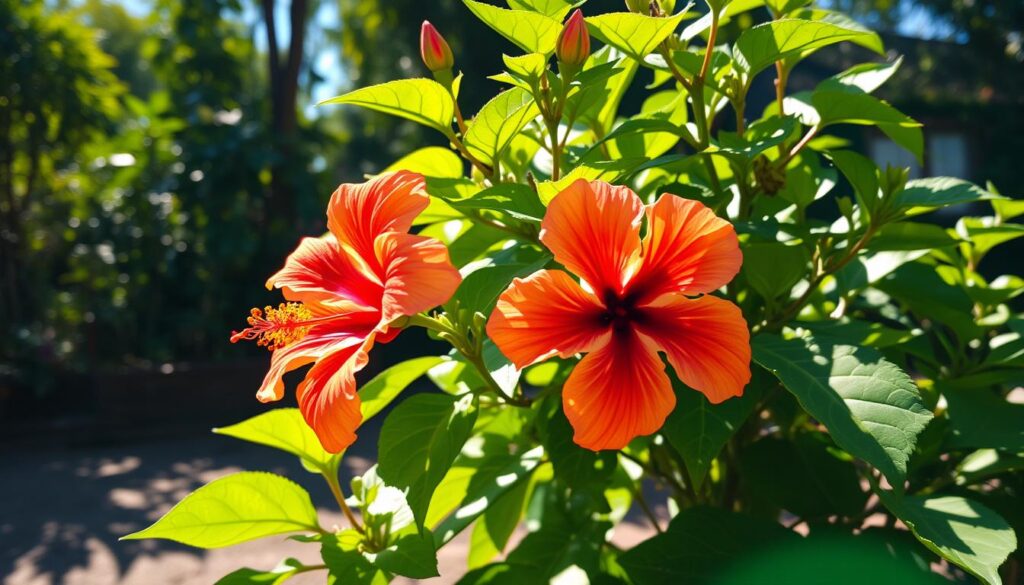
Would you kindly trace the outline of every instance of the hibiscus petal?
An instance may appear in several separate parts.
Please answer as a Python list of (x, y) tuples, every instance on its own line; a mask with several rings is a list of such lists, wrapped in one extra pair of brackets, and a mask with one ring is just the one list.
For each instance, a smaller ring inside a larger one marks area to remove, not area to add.
[(362, 258), (372, 265), (374, 258), (374, 243), (377, 236), (388, 231), (407, 233), (413, 221), (429, 204), (429, 197), (425, 189), (425, 181), (422, 175), (405, 171), (400, 171), (381, 175), (363, 184), (341, 184), (331, 197), (327, 211), (329, 231), (342, 243), (350, 247)]
[(268, 279), (267, 288), (279, 287), (283, 289), (282, 293), (287, 300), (303, 302), (316, 313), (342, 312), (380, 306), (382, 287), (374, 275), (368, 273), (347, 251), (340, 247), (332, 234), (322, 238), (303, 238), (296, 250), (289, 255), (283, 268)]
[(715, 215), (713, 211), (698, 201), (685, 199), (665, 193), (648, 210), (648, 229), (644, 240), (643, 261), (639, 273), (630, 286), (641, 298), (652, 299), (665, 292), (707, 293), (718, 289), (731, 281), (741, 267), (742, 259), (735, 230), (729, 222)]
[(553, 253), (556, 260), (583, 279), (600, 295), (609, 288), (617, 294), (635, 269), (640, 253), (640, 227), (643, 215), (643, 204), (629, 188), (613, 186), (603, 182), (578, 180), (561, 192), (550, 202), (541, 226), (540, 239)]
[(636, 437), (650, 434), (660, 429), (668, 415), (675, 406), (675, 397), (668, 376), (651, 340), (629, 330), (615, 333), (608, 343), (583, 358), (570, 375), (563, 389), (563, 406), (567, 417), (574, 429), (574, 442), (590, 450), (621, 449)]
[(359, 397), (356, 390), (355, 376), (368, 362), (368, 354), (375, 340), (371, 334), (362, 342), (332, 353), (322, 358), (311, 368), (303, 382), (297, 388), (296, 395), (299, 407), (307, 423), (314, 431), (326, 451), (339, 454), (356, 440), (355, 432), (362, 420)]
[(375, 243), (376, 257), (382, 267), (385, 282), (382, 304), (382, 324), (386, 325), (399, 316), (416, 314), (447, 302), (461, 283), (461, 277), (450, 261), (447, 248), (438, 240), (422, 236), (392, 232), (378, 236)]
[(660, 349), (664, 351), (676, 373), (685, 384), (705, 394), (712, 403), (719, 403), (731, 397), (740, 396), (751, 377), (750, 368), (751, 353), (748, 328), (739, 308), (731, 302), (712, 296), (705, 296), (698, 299), (689, 299), (682, 295), (665, 295), (643, 309), (645, 318), (638, 328), (644, 334), (652, 338)]
[(599, 321), (604, 309), (595, 296), (583, 290), (566, 272), (558, 270), (541, 270), (524, 279), (516, 279), (500, 296), (487, 324), (487, 334), (504, 354), (520, 368), (524, 367), (555, 355), (569, 357), (577, 353), (588, 351), (602, 342), (602, 337), (608, 335), (609, 328)]
[(375, 311), (347, 314), (311, 327), (305, 336), (296, 342), (273, 352), (269, 369), (257, 394), (257, 399), (262, 402), (278, 401), (283, 397), (284, 389), (282, 378), (284, 374), (338, 351), (343, 351), (362, 344), (379, 321), (379, 313)]

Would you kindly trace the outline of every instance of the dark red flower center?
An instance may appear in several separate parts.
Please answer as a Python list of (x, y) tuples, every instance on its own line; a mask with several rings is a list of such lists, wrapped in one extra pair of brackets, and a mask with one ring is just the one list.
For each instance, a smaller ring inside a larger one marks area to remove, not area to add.
[(602, 295), (605, 307), (605, 311), (601, 313), (600, 320), (603, 325), (612, 327), (617, 332), (622, 332), (627, 330), (634, 324), (641, 322), (645, 319), (645, 313), (642, 308), (638, 306), (638, 296), (633, 293), (620, 294), (610, 289), (606, 289)]

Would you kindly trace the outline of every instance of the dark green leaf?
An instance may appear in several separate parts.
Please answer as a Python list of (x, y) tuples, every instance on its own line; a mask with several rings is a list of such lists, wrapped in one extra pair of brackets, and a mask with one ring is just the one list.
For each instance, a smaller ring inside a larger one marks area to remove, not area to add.
[(556, 396), (547, 400), (544, 406), (544, 422), (540, 426), (541, 440), (555, 469), (556, 476), (571, 487), (580, 487), (603, 484), (612, 476), (616, 465), (616, 454), (610, 451), (595, 452), (578, 446), (573, 440), (574, 432), (562, 409), (561, 400)]
[(477, 409), (472, 394), (460, 398), (447, 395), (421, 394), (406, 399), (386, 419), (380, 433), (378, 475), (390, 486), (408, 490), (407, 498), (418, 525), (422, 527), (431, 497), (470, 434), (477, 415)]
[(822, 339), (807, 338), (786, 340), (772, 335), (758, 335), (752, 342), (755, 361), (775, 374), (787, 389), (794, 394), (808, 413), (825, 425), (838, 445), (882, 471), (893, 485), (902, 486), (906, 474), (907, 462), (914, 448), (917, 436), (933, 416), (923, 405), (918, 390), (907, 374), (872, 349), (833, 344)]
[(741, 452), (740, 461), (743, 481), (752, 497), (765, 500), (774, 506), (787, 510), (805, 519), (823, 519), (833, 515), (855, 517), (863, 511), (869, 494), (860, 488), (860, 478), (851, 460), (843, 458), (830, 450), (827, 438), (820, 432), (797, 433), (791, 440), (773, 437), (766, 437), (748, 446)]
[(381, 569), (387, 572), (415, 579), (427, 579), (439, 575), (433, 537), (429, 530), (424, 530), (423, 533), (414, 533), (406, 534), (398, 538), (393, 545), (377, 553), (373, 563)]
[(619, 557), (619, 563), (627, 572), (636, 585), (660, 585), (668, 583), (703, 584), (719, 584), (721, 576), (746, 558), (782, 543), (799, 542), (799, 537), (775, 523), (735, 514), (721, 509), (705, 507), (694, 507), (682, 511), (674, 518), (665, 532), (643, 542)]
[(751, 414), (762, 394), (760, 387), (754, 384), (749, 385), (741, 397), (733, 398), (719, 404), (711, 404), (703, 394), (684, 386), (673, 377), (677, 403), (661, 431), (670, 443), (683, 457), (690, 480), (699, 489), (714, 459), (728, 440)]

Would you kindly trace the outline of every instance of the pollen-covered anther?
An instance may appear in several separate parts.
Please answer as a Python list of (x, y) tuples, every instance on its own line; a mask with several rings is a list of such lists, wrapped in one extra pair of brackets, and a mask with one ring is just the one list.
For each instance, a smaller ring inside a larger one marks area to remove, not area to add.
[(313, 325), (311, 312), (301, 303), (293, 302), (279, 304), (276, 308), (267, 305), (264, 309), (252, 308), (247, 321), (250, 326), (241, 331), (233, 332), (231, 339), (233, 343), (242, 340), (257, 340), (257, 344), (266, 348), (271, 351), (283, 348), (302, 339)]

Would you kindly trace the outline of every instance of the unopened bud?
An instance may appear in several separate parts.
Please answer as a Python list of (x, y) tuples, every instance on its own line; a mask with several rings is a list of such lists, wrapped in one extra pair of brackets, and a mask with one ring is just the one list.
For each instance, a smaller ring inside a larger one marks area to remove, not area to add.
[(454, 59), (451, 49), (443, 37), (431, 23), (424, 21), (422, 25), (420, 43), (421, 57), (426, 67), (432, 72), (446, 71), (453, 67)]
[(558, 38), (556, 49), (556, 56), (562, 65), (577, 69), (583, 65), (589, 56), (590, 52), (590, 37), (581, 10), (577, 8), (566, 22)]

